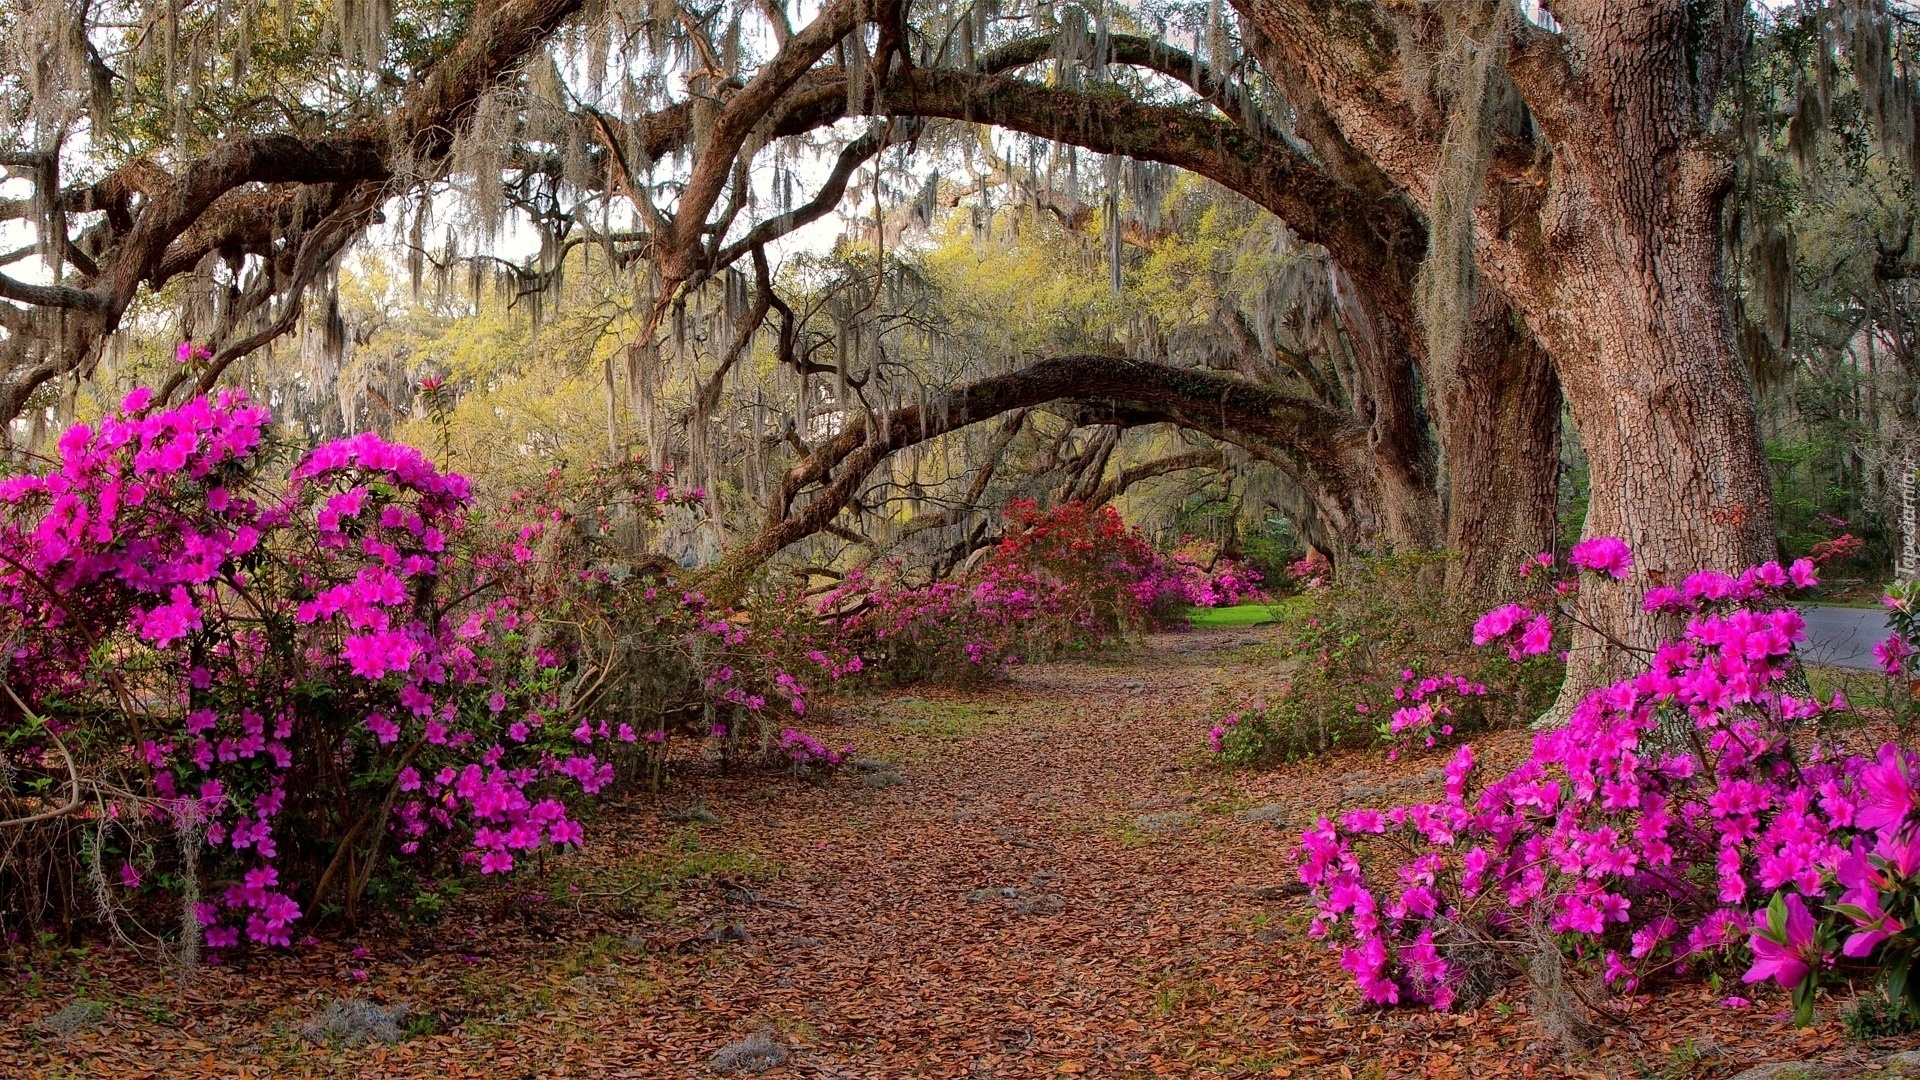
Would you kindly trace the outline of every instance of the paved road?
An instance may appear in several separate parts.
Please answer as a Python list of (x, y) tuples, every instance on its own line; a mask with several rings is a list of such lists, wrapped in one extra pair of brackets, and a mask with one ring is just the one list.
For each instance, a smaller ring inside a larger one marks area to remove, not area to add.
[(1817, 605), (1801, 607), (1807, 623), (1807, 637), (1801, 647), (1803, 659), (1812, 663), (1859, 669), (1873, 669), (1877, 667), (1871, 649), (1890, 634), (1883, 609)]

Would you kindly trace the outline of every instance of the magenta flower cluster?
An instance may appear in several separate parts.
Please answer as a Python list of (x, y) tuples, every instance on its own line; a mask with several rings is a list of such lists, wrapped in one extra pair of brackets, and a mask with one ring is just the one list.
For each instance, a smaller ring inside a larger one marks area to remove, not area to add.
[(1190, 537), (1184, 537), (1169, 554), (1145, 560), (1137, 590), (1144, 605), (1150, 607), (1166, 598), (1195, 607), (1211, 608), (1232, 606), (1265, 598), (1260, 588), (1264, 575), (1240, 560), (1224, 554), (1218, 547)]
[(783, 729), (777, 744), (779, 753), (799, 772), (837, 769), (849, 760), (854, 750), (850, 744), (834, 749), (805, 733), (791, 728)]
[[(1402, 705), (1391, 714), (1384, 733), (1389, 742), (1401, 744), (1417, 741), (1427, 748), (1433, 748), (1439, 740), (1454, 735), (1454, 702), (1483, 697), (1487, 694), (1487, 686), (1456, 674), (1419, 677), (1411, 670), (1403, 670), (1393, 696)], [(1396, 758), (1400, 749), (1397, 745), (1390, 753), (1390, 758)]]
[[(1686, 613), (1685, 633), (1659, 647), (1644, 673), (1597, 690), (1577, 707), (1565, 727), (1540, 734), (1527, 761), (1471, 792), (1476, 757), (1470, 745), (1458, 748), (1446, 770), (1445, 800), (1321, 819), (1300, 838), (1299, 873), (1318, 905), (1311, 933), (1334, 943), (1368, 1003), (1451, 1006), (1460, 986), (1451, 950), (1462, 934), (1522, 940), (1543, 929), (1621, 994), (1633, 994), (1651, 977), (1682, 972), (1745, 947), (1754, 959), (1746, 979), (1788, 985), (1805, 1011), (1837, 938), (1846, 957), (1903, 965), (1912, 953), (1900, 915), (1913, 900), (1920, 854), (1914, 756), (1889, 744), (1872, 759), (1844, 754), (1811, 735), (1810, 721), (1847, 706), (1839, 697), (1824, 703), (1794, 692), (1787, 678), (1805, 622), (1782, 602), (1789, 590), (1816, 582), (1811, 564), (1768, 564), (1735, 576), (1706, 572), (1648, 597), (1648, 606)], [(1622, 578), (1632, 563), (1624, 544), (1590, 542), (1572, 562), (1592, 573)], [(1490, 612), (1475, 633), (1484, 642), (1508, 642), (1540, 617), (1524, 608)], [(1400, 856), (1385, 874), (1366, 854), (1385, 839)]]
[(1243, 718), (1240, 713), (1234, 713), (1226, 716), (1209, 730), (1208, 737), (1210, 750), (1217, 755), (1225, 752), (1227, 741), (1233, 729), (1241, 723)]
[[(612, 773), (588, 748), (609, 735), (606, 724), (583, 725), (568, 739), (534, 736), (553, 713), (560, 660), (523, 644), (528, 621), (510, 553), (469, 528), (466, 479), (440, 472), (416, 450), (364, 435), (323, 445), (303, 457), (280, 485), (264, 483), (269, 415), (235, 390), (159, 411), (142, 389), (97, 424), (77, 424), (61, 436), (53, 469), (0, 482), (0, 592), (12, 631), (8, 683), (25, 704), (96, 763), (115, 815), (200, 834), (213, 853), (202, 865), (226, 884), (196, 908), (208, 946), (287, 945), (317, 885), (312, 864), (290, 860), (283, 825), (297, 803), (301, 836), (331, 839), (370, 860), (388, 837), (403, 856), (440, 848), (486, 873), (511, 871), (517, 854), (583, 839), (563, 800), (566, 790), (597, 791)], [(373, 796), (342, 818), (314, 801), (316, 783), (350, 774)], [(130, 742), (128, 758), (115, 757), (115, 738)]]

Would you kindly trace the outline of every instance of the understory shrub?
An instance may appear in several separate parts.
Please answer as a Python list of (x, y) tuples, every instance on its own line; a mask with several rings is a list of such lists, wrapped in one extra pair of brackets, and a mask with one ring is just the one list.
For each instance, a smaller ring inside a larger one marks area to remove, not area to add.
[(768, 593), (743, 606), (719, 607), (680, 580), (663, 561), (625, 552), (610, 541), (610, 530), (579, 529), (556, 557), (587, 567), (580, 584), (546, 612), (546, 622), (577, 645), (582, 661), (571, 706), (638, 730), (650, 764), (656, 766), (677, 739), (692, 738), (727, 761), (780, 758), (776, 744), (782, 733), (808, 720), (809, 703), (822, 688), (864, 669), (865, 661), (832, 638), (797, 592)]
[(337, 898), (351, 905), (381, 864), (383, 842), (423, 860), (454, 858), (489, 872), (511, 869), (515, 855), (580, 839), (566, 798), (606, 783), (606, 765), (579, 739), (545, 724), (562, 658), (528, 641), (529, 605), (543, 590), (524, 539), (470, 526), (467, 481), (438, 471), (416, 451), (365, 435), (324, 445), (275, 474), (267, 413), (234, 391), (161, 411), (139, 390), (97, 425), (77, 424), (60, 438), (57, 468), (0, 483), (0, 577), (7, 656), (6, 744), (11, 757), (35, 775), (48, 815), (89, 819), (87, 860), (114, 868), (92, 882), (103, 907), (161, 877), (187, 897), (206, 945), (287, 944), (302, 913)]
[(1221, 760), (1234, 764), (1296, 759), (1340, 747), (1357, 747), (1379, 742), (1432, 746), (1501, 724), (1534, 719), (1552, 700), (1564, 671), (1558, 646), (1535, 654), (1510, 656), (1475, 648), (1470, 628), (1473, 612), (1446, 592), (1444, 555), (1420, 553), (1365, 558), (1330, 581), (1323, 561), (1306, 560), (1296, 573), (1315, 585), (1304, 589), (1308, 606), (1288, 624), (1287, 653), (1297, 661), (1287, 692), (1249, 727), (1249, 713), (1237, 713), (1242, 732), (1233, 736)]
[[(1920, 988), (1908, 976), (1920, 937), (1919, 757), (1890, 742), (1863, 754), (1821, 735), (1821, 721), (1848, 709), (1843, 699), (1821, 702), (1796, 689), (1794, 650), (1805, 622), (1785, 601), (1817, 581), (1813, 564), (1803, 559), (1787, 568), (1771, 562), (1735, 577), (1707, 570), (1645, 592), (1645, 605), (1684, 623), (1684, 631), (1644, 658), (1645, 672), (1594, 692), (1574, 710), (1567, 726), (1537, 736), (1530, 758), (1500, 777), (1481, 778), (1472, 746), (1458, 746), (1447, 766), (1444, 801), (1324, 817), (1302, 835), (1298, 870), (1318, 905), (1311, 932), (1335, 946), (1369, 1004), (1451, 1006), (1460, 996), (1461, 957), (1488, 950), (1540, 984), (1543, 972), (1566, 970), (1554, 993), (1575, 1030), (1593, 1013), (1617, 1011), (1660, 980), (1744, 967), (1746, 983), (1774, 982), (1790, 991), (1801, 1022), (1810, 1017), (1816, 988), (1834, 977), (1872, 972), (1897, 1008), (1920, 1017)], [(1541, 623), (1580, 618), (1578, 581), (1570, 576), (1527, 603), (1489, 611), (1475, 626), (1479, 641), (1524, 658), (1554, 647)], [(1620, 540), (1595, 537), (1569, 552), (1571, 568), (1625, 579), (1633, 557)], [(1905, 675), (1905, 639), (1882, 656)], [(1576, 988), (1604, 986), (1608, 1000)]]
[[(896, 567), (877, 573), (856, 571), (818, 600), (817, 608), (833, 639), (854, 655), (865, 657), (878, 677), (900, 683), (931, 679), (962, 680), (989, 676), (1001, 667), (1098, 646), (1131, 631), (1178, 625), (1192, 599), (1196, 574), (1159, 554), (1109, 506), (1092, 507), (1076, 500), (1042, 511), (1031, 500), (1015, 500), (1007, 509), (1004, 537), (976, 569), (962, 579), (912, 586), (899, 580)], [(1241, 588), (1247, 579), (1236, 568), (1233, 588)]]

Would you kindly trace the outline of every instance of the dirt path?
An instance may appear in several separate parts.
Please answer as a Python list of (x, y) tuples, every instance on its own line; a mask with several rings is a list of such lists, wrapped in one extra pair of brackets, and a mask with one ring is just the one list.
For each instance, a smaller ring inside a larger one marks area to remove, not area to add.
[[(1381, 793), (1419, 796), (1435, 761), (1386, 766), (1375, 753), (1263, 773), (1228, 774), (1207, 765), (1200, 750), (1208, 717), (1276, 692), (1277, 652), (1257, 628), (1162, 636), (1115, 661), (1038, 665), (979, 692), (910, 695), (849, 706), (829, 736), (857, 744), (864, 770), (819, 787), (761, 773), (687, 777), (676, 793), (609, 808), (589, 828), (591, 848), (513, 886), (457, 901), (445, 921), (207, 969), (185, 994), (148, 964), (112, 956), (77, 957), (24, 974), (1, 998), (0, 1075), (650, 1077), (713, 1076), (716, 1055), (748, 1056), (759, 1031), (786, 1056), (766, 1077), (869, 1077), (1561, 1075), (1569, 1071), (1525, 1019), (1525, 1001), (1497, 1000), (1468, 1015), (1361, 1014), (1337, 960), (1305, 937), (1307, 906), (1285, 886), (1288, 837), (1322, 807)], [(314, 1046), (298, 1029), (340, 999), (411, 1005), (410, 1036), (393, 1045)], [(1701, 1033), (1708, 1077), (1747, 1057), (1704, 992), (1661, 1001), (1663, 1028)], [(1655, 1070), (1688, 1051), (1681, 1036), (1622, 1037), (1573, 1073), (1620, 1076), (1631, 1061)], [(50, 1036), (41, 1021), (77, 999), (102, 1003), (105, 1013), (68, 1038)], [(1752, 1036), (1778, 1048), (1793, 1041), (1776, 1017), (1747, 1016)], [(1833, 1042), (1831, 1026), (1801, 1044), (1810, 1052)]]

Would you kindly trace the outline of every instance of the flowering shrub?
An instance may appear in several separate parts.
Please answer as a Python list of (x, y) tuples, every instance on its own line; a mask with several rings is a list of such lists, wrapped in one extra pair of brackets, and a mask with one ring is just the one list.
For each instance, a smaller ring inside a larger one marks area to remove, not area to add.
[(1435, 747), (1438, 741), (1453, 736), (1456, 729), (1456, 708), (1471, 709), (1477, 705), (1476, 699), (1487, 695), (1487, 686), (1453, 674), (1417, 678), (1411, 668), (1401, 671), (1402, 686), (1396, 687), (1394, 693), (1395, 701), (1404, 702), (1379, 729), (1382, 739), (1395, 745), (1388, 757), (1396, 759), (1401, 748), (1416, 742), (1428, 749)]
[[(596, 473), (580, 492), (553, 483), (482, 514), (462, 477), (441, 472), (416, 450), (364, 434), (326, 444), (290, 461), (273, 442), (266, 412), (235, 391), (160, 411), (138, 390), (98, 424), (77, 424), (60, 437), (55, 467), (0, 483), (0, 638), (8, 643), (0, 717), (7, 808), (58, 834), (48, 857), (72, 867), (84, 849), (117, 871), (95, 884), (96, 902), (110, 909), (182, 892), (207, 947), (289, 944), (297, 921), (331, 907), (351, 915), (376, 877), (392, 866), (506, 874), (531, 855), (584, 842), (573, 804), (614, 782), (617, 762), (660, 763), (669, 729), (773, 740), (743, 717), (803, 715), (808, 687), (791, 670), (838, 674), (859, 661), (814, 647), (773, 620), (709, 610), (701, 599), (619, 560), (586, 557), (622, 524), (687, 499), (633, 465)], [(640, 671), (665, 656), (680, 657), (679, 680), (646, 705)], [(49, 875), (9, 859), (0, 887), (18, 896)]]
[(791, 728), (783, 729), (777, 745), (779, 753), (791, 766), (796, 776), (833, 771), (845, 764), (855, 749), (849, 744), (835, 750), (809, 735)]
[[(1483, 700), (1487, 693), (1487, 686), (1453, 674), (1419, 677), (1409, 668), (1400, 673), (1401, 685), (1394, 687), (1393, 698), (1398, 705), (1387, 718), (1371, 725), (1375, 738), (1389, 746), (1388, 760), (1397, 760), (1403, 750), (1418, 746), (1430, 749), (1455, 736), (1457, 724), (1474, 731), (1487, 725)], [(1320, 733), (1302, 730), (1297, 713), (1284, 701), (1279, 707), (1247, 709), (1227, 716), (1208, 731), (1209, 746), (1218, 763), (1235, 767), (1258, 764), (1276, 757), (1298, 756), (1325, 747), (1303, 748), (1299, 743)], [(1379, 714), (1374, 706), (1362, 700), (1353, 704), (1355, 720), (1364, 722)], [(1338, 732), (1326, 733), (1326, 745), (1331, 746), (1339, 737)]]
[(1287, 565), (1286, 570), (1287, 576), (1302, 589), (1312, 590), (1324, 587), (1330, 580), (1332, 573), (1332, 565), (1319, 550), (1310, 549), (1305, 556)]
[(1265, 709), (1256, 708), (1229, 714), (1211, 728), (1208, 735), (1210, 749), (1222, 764), (1237, 766), (1254, 764), (1266, 759), (1271, 754), (1274, 732)]
[(364, 435), (327, 444), (300, 459), (281, 484), (266, 484), (267, 414), (235, 391), (157, 412), (139, 390), (96, 427), (78, 423), (60, 438), (57, 469), (0, 483), (0, 586), (11, 647), (7, 723), (15, 745), (59, 737), (87, 764), (88, 814), (120, 821), (131, 888), (156, 850), (138, 843), (142, 826), (166, 827), (208, 848), (213, 878), (232, 883), (196, 904), (207, 945), (287, 944), (301, 914), (329, 901), (352, 906), (367, 884), (389, 835), (403, 855), (445, 855), (489, 873), (512, 869), (516, 854), (581, 842), (565, 797), (604, 786), (611, 772), (591, 747), (606, 731), (549, 727), (560, 658), (526, 641), (528, 584), (524, 540), (501, 543), (469, 526), (467, 481), (438, 471), (415, 450)]
[[(817, 608), (835, 640), (877, 664), (877, 671), (890, 679), (965, 678), (991, 673), (1001, 666), (1101, 644), (1128, 630), (1177, 623), (1192, 594), (1190, 573), (1160, 556), (1109, 507), (1070, 502), (1042, 512), (1032, 501), (1016, 500), (1008, 509), (1004, 538), (968, 579), (910, 586), (894, 577), (855, 572), (818, 600)], [(1247, 579), (1236, 576), (1236, 589)]]
[(1842, 562), (1860, 557), (1867, 547), (1865, 540), (1848, 532), (1836, 537), (1813, 544), (1809, 552), (1810, 560), (1818, 566), (1835, 560)]
[(1262, 599), (1264, 595), (1259, 588), (1263, 575), (1251, 566), (1191, 537), (1185, 537), (1161, 565), (1153, 567), (1152, 573), (1170, 571), (1178, 577), (1180, 590), (1186, 603), (1193, 606), (1209, 608), (1231, 606)]
[[(633, 758), (636, 770), (658, 786), (679, 738), (691, 739), (695, 754), (714, 754), (724, 763), (778, 758), (781, 732), (805, 720), (816, 694), (839, 679), (862, 672), (866, 662), (848, 649), (814, 616), (806, 598), (793, 590), (768, 591), (744, 606), (719, 607), (690, 584), (677, 581), (678, 567), (640, 548), (633, 518), (657, 516), (665, 506), (698, 504), (704, 493), (675, 491), (666, 481), (631, 461), (564, 484), (555, 478), (538, 490), (516, 493), (500, 517), (543, 524), (539, 564), (580, 568), (567, 588), (554, 590), (542, 606), (543, 628), (566, 651), (587, 657), (574, 678), (591, 689), (565, 701), (575, 712), (615, 718), (616, 759)], [(623, 739), (626, 729), (640, 733), (636, 746)]]
[[(1752, 956), (1746, 982), (1773, 981), (1791, 989), (1802, 1021), (1810, 1014), (1813, 990), (1838, 960), (1877, 967), (1891, 995), (1914, 1009), (1916, 988), (1906, 977), (1917, 939), (1902, 914), (1912, 910), (1920, 861), (1914, 756), (1888, 744), (1871, 757), (1851, 755), (1812, 736), (1808, 722), (1847, 705), (1818, 702), (1792, 689), (1793, 647), (1805, 632), (1802, 617), (1782, 603), (1789, 592), (1816, 584), (1815, 568), (1804, 559), (1787, 568), (1771, 562), (1735, 577), (1707, 570), (1645, 594), (1646, 607), (1685, 617), (1685, 633), (1657, 648), (1645, 673), (1597, 691), (1577, 707), (1566, 727), (1537, 736), (1530, 759), (1474, 791), (1475, 751), (1462, 745), (1447, 766), (1445, 801), (1323, 818), (1302, 836), (1299, 871), (1319, 906), (1311, 934), (1331, 939), (1370, 1004), (1420, 1003), (1447, 1009), (1462, 990), (1463, 957), (1486, 948), (1511, 958), (1538, 938), (1624, 995), (1653, 979), (1730, 960), (1744, 947)], [(1483, 619), (1476, 638), (1522, 650), (1536, 614), (1565, 616), (1542, 605)], [(1569, 561), (1590, 572), (1623, 577), (1632, 561), (1625, 545), (1609, 540), (1575, 547)], [(1366, 857), (1395, 851), (1390, 869)]]

